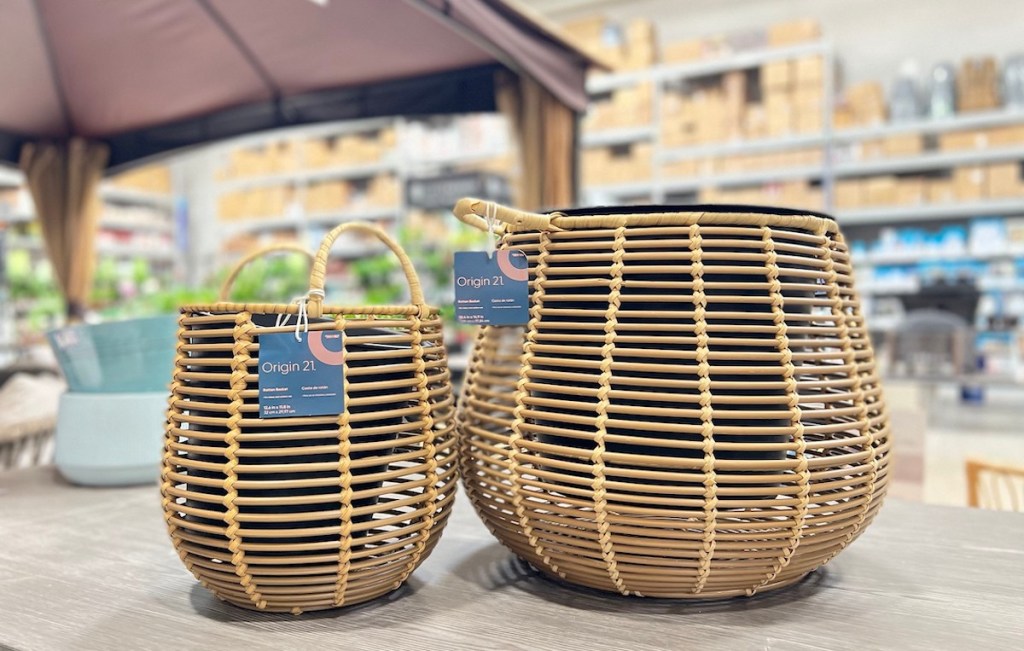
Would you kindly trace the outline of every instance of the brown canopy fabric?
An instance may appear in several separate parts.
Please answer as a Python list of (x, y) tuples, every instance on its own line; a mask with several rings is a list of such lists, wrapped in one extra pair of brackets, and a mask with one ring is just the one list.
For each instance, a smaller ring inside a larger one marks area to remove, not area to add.
[(584, 74), (592, 61), (542, 21), (508, 0), (0, 0), (0, 164), (21, 162), (43, 223), (49, 253), (68, 299), (69, 315), (82, 309), (92, 278), (92, 247), (96, 218), (89, 208), (102, 170), (122, 168), (162, 153), (259, 130), (326, 121), (393, 115), (433, 114), (495, 110), (496, 72), (514, 73), (517, 99), (504, 102), (523, 141), (524, 206), (566, 205), (573, 194), (575, 112), (585, 109)]
[(76, 136), (104, 142), (110, 147), (109, 166), (116, 168), (166, 151), (263, 129), (315, 122), (399, 114), (430, 114), (494, 109), (493, 71), (504, 68), (536, 81), (561, 103), (578, 112), (585, 107), (584, 74), (590, 60), (556, 33), (507, 0), (219, 0), (74, 0), (0, 0), (0, 89), (0, 161), (16, 162), (24, 142)]

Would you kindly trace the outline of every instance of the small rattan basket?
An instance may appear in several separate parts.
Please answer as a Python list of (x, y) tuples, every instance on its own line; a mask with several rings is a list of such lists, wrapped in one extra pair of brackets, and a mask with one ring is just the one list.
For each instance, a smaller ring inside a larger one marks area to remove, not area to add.
[[(327, 234), (314, 260), (308, 297), (298, 304), (242, 304), (227, 302), (182, 307), (162, 472), (163, 506), (171, 540), (186, 567), (221, 599), (246, 608), (297, 613), (365, 602), (398, 588), (434, 548), (451, 511), (456, 476), (450, 377), (437, 308), (427, 306), (413, 266), (403, 250), (378, 227), (349, 222)], [(308, 313), (308, 331), (343, 331), (343, 412), (329, 417), (260, 418), (257, 368), (261, 335), (296, 331), (296, 325), (276, 325), (281, 314), (297, 319)], [(398, 257), (410, 287), (411, 305), (356, 307), (323, 305), (325, 272), (332, 243), (348, 229), (379, 237)]]
[(875, 361), (854, 288), (848, 249), (835, 222), (827, 216), (780, 209), (720, 206), (583, 209), (564, 213), (534, 214), (465, 199), (455, 208), (458, 218), (484, 229), (497, 220), (501, 247), (524, 250), (530, 262), (530, 319), (526, 327), (483, 327), (478, 332), (457, 416), (462, 480), (470, 500), (492, 533), (514, 552), (544, 572), (584, 586), (631, 595), (678, 598), (715, 598), (747, 595), (791, 584), (831, 559), (860, 534), (878, 510), (888, 484), (891, 438)]

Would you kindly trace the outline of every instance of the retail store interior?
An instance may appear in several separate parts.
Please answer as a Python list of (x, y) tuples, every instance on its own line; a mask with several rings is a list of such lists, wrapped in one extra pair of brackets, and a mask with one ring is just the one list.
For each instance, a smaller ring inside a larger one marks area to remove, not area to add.
[[(1014, 21), (986, 21), (984, 29), (962, 30), (964, 13), (1002, 12), (1001, 3), (932, 2), (923, 16), (918, 3), (718, 2), (623, 2), (535, 0), (529, 4), (610, 69), (592, 71), (587, 81), (589, 104), (578, 128), (578, 204), (745, 204), (781, 206), (832, 213), (846, 234), (898, 437), (893, 495), (936, 504), (968, 505), (970, 461), (1024, 466), (1024, 440), (1017, 420), (1024, 397), (1024, 58)], [(520, 173), (515, 138), (503, 113), (377, 117), (268, 131), (203, 145), (116, 173), (99, 184), (94, 276), (84, 316), (88, 323), (172, 313), (180, 303), (212, 299), (231, 266), (244, 254), (268, 243), (292, 242), (313, 248), (330, 228), (343, 221), (368, 220), (393, 233), (417, 261), (429, 301), (452, 305), (452, 252), (486, 245), (486, 237), (454, 220), (447, 205), (462, 193), (516, 204)], [(66, 325), (68, 311), (23, 174), (12, 166), (0, 170), (0, 366), (12, 401), (37, 392), (52, 396), (57, 365), (45, 334)], [(377, 243), (347, 234), (331, 253), (327, 290), (353, 304), (395, 301), (405, 292), (399, 268)], [(296, 254), (257, 262), (240, 276), (231, 293), (236, 300), (289, 300), (304, 290), (306, 262)], [(28, 437), (0, 437), (8, 468), (52, 459), (52, 430)], [(452, 372), (463, 373), (472, 327), (459, 325), (447, 311)], [(22, 420), (55, 418), (56, 401), (44, 401)]]
[(294, 648), (659, 649), (1011, 649), (1024, 640), (1024, 427), (1024, 14), (1016, 2), (941, 0), (197, 0), (0, 0), (0, 357), (0, 649)]

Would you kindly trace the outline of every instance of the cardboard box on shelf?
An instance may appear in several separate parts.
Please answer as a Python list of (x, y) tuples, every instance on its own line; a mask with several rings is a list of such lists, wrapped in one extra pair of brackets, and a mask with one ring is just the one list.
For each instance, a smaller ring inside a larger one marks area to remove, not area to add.
[(765, 91), (788, 91), (794, 84), (794, 68), (792, 60), (780, 60), (767, 62), (761, 66), (760, 80), (761, 88)]
[(662, 48), (662, 58), (665, 63), (682, 63), (691, 62), (699, 60), (705, 56), (706, 45), (704, 39), (691, 39), (689, 40), (667, 43)]
[(924, 186), (925, 184), (926, 199), (929, 204), (943, 204), (955, 202), (957, 199), (953, 179), (949, 178), (938, 177), (925, 179)]
[(763, 104), (748, 104), (745, 111), (744, 116), (743, 130), (746, 138), (751, 139), (759, 139), (767, 136), (767, 121), (766, 112)]
[(988, 132), (977, 130), (964, 130), (962, 131), (953, 131), (939, 134), (938, 139), (939, 149), (945, 151), (958, 151), (979, 148), (983, 148), (988, 146)]
[(655, 26), (652, 21), (645, 19), (634, 19), (625, 28), (624, 58), (623, 67), (627, 69), (640, 69), (649, 67), (657, 62), (657, 39)]
[(853, 209), (861, 207), (864, 203), (863, 188), (863, 183), (858, 179), (842, 179), (836, 181), (834, 185), (834, 203), (837, 208), (842, 209)]
[(794, 132), (802, 134), (821, 134), (824, 130), (824, 121), (820, 111), (812, 111), (810, 112), (797, 112), (795, 117)]
[(987, 189), (987, 171), (985, 167), (980, 165), (972, 165), (955, 168), (953, 174), (954, 195), (958, 201), (975, 201), (985, 198)]
[(913, 156), (923, 153), (924, 146), (924, 138), (919, 134), (906, 134), (900, 135), (888, 136), (882, 140), (882, 146), (883, 154), (888, 157)]
[(1007, 198), (1024, 196), (1024, 179), (1022, 179), (1022, 167), (1019, 161), (989, 164), (987, 171), (987, 195), (992, 198)]
[(851, 110), (856, 124), (863, 125), (879, 124), (886, 120), (887, 112), (884, 91), (880, 83), (873, 81), (866, 81), (849, 86), (844, 93), (845, 103)]
[(697, 161), (694, 159), (685, 159), (664, 164), (662, 167), (662, 172), (665, 177), (674, 179), (683, 178), (689, 178), (697, 175)]
[(863, 180), (863, 196), (866, 205), (873, 206), (889, 206), (897, 204), (897, 180), (895, 176), (886, 175), (882, 176), (869, 177)]
[(998, 87), (999, 83), (997, 65), (996, 60), (992, 57), (966, 58), (962, 63), (957, 80), (957, 98), (958, 110), (963, 111), (983, 110), (997, 108), (1000, 104)]
[(990, 128), (987, 132), (987, 140), (989, 145), (993, 147), (1009, 147), (1024, 144), (1024, 124), (1012, 125)]
[(903, 177), (898, 179), (895, 204), (900, 205), (920, 205), (926, 201), (926, 197), (925, 180), (921, 177)]
[(819, 112), (823, 110), (824, 98), (824, 89), (821, 85), (813, 86), (799, 86), (794, 89), (792, 94), (794, 103), (799, 106), (801, 110), (805, 107), (815, 107)]
[(326, 167), (331, 164), (332, 158), (332, 153), (327, 141), (323, 139), (311, 139), (303, 142), (302, 147), (303, 166), (307, 168), (321, 168)]
[(820, 39), (821, 35), (820, 24), (814, 18), (804, 18), (771, 25), (768, 29), (768, 46), (783, 46), (803, 43)]
[(856, 118), (851, 108), (845, 103), (837, 103), (833, 108), (833, 114), (832, 118), (833, 128), (838, 129), (846, 129), (856, 126)]
[(823, 90), (824, 74), (824, 60), (821, 54), (797, 58), (793, 63), (793, 84), (799, 88), (818, 88)]

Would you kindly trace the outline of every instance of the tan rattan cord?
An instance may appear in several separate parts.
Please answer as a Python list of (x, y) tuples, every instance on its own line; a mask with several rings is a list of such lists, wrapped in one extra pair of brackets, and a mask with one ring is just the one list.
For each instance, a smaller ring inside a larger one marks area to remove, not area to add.
[(500, 247), (523, 250), (530, 264), (531, 317), (526, 327), (483, 327), (476, 337), (457, 418), (461, 467), (466, 494), (489, 529), (506, 546), (543, 571), (584, 586), (620, 593), (677, 598), (716, 598), (749, 595), (790, 585), (829, 560), (857, 537), (876, 515), (889, 483), (892, 439), (877, 369), (855, 291), (848, 249), (834, 221), (815, 215), (717, 210), (603, 215), (535, 215), (467, 199), (458, 205), (459, 218), (480, 228), (495, 220), (502, 223)]
[(247, 364), (249, 357), (248, 346), (252, 341), (250, 314), (243, 312), (236, 315), (233, 354), (231, 368), (227, 428), (225, 455), (227, 462), (224, 468), (225, 476), (225, 493), (223, 501), (225, 507), (224, 520), (227, 524), (226, 536), (229, 540), (228, 548), (232, 554), (231, 560), (241, 584), (252, 603), (259, 609), (263, 609), (267, 606), (250, 572), (241, 545), (242, 541), (238, 533), (241, 527), (237, 519), (239, 511), (235, 504), (238, 494), (235, 488), (238, 478), (235, 470), (238, 464), (237, 453), (240, 447), (237, 438), (240, 432), (241, 410), (243, 403), (241, 393), (245, 390), (248, 373)]
[[(854, 365), (855, 369), (853, 375), (855, 382), (854, 386), (855, 402), (858, 412), (858, 422), (866, 423), (867, 410), (864, 397), (860, 390), (862, 378), (850, 338), (846, 312), (843, 301), (836, 290), (830, 288), (829, 297), (832, 302), (832, 314), (840, 326), (844, 343), (844, 356), (847, 364)], [(878, 461), (874, 447), (874, 432), (863, 424), (860, 432), (864, 438), (862, 448), (864, 452), (870, 454), (870, 463), (868, 489), (866, 497), (858, 513), (856, 522), (840, 545), (829, 556), (829, 560), (843, 550), (858, 534), (870, 510), (876, 484), (878, 469)], [(827, 263), (826, 271), (832, 279), (836, 276), (835, 265), (832, 247), (826, 247), (825, 256)], [(859, 301), (854, 294), (852, 308), (853, 314), (857, 316)], [(838, 242), (845, 243), (840, 233), (837, 238)]]
[(699, 225), (695, 223), (690, 225), (690, 249), (692, 254), (693, 296), (696, 344), (696, 359), (698, 366), (698, 385), (704, 461), (702, 469), (704, 476), (704, 522), (702, 546), (698, 558), (699, 566), (693, 591), (696, 595), (703, 591), (710, 571), (716, 545), (717, 491), (715, 468), (713, 412), (711, 402), (711, 391), (708, 340), (705, 315), (707, 303), (704, 287), (702, 252), (702, 238)]
[[(347, 383), (343, 383), (342, 391), (344, 408), (338, 418), (338, 468), (341, 505), (339, 538), (338, 567), (334, 595), (334, 606), (344, 606), (348, 578), (351, 568), (352, 544), (352, 515), (354, 508), (352, 503), (353, 491), (352, 486), (353, 476), (351, 464), (351, 438), (352, 426), (350, 422), (350, 399), (347, 388)], [(335, 327), (344, 334), (347, 322), (340, 318), (335, 320)], [(343, 377), (348, 377), (350, 372), (347, 357), (342, 364)]]
[(283, 242), (268, 245), (257, 249), (247, 254), (234, 265), (222, 284), (218, 296), (218, 301), (226, 302), (235, 281), (244, 268), (254, 261), (272, 254), (283, 253), (296, 253), (301, 254), (312, 260), (313, 256), (308, 250), (295, 243)]
[(376, 237), (394, 253), (408, 282), (411, 304), (423, 308), (426, 304), (420, 282), (411, 260), (398, 243), (380, 227), (362, 222), (348, 222), (340, 225), (331, 230), (324, 238), (315, 256), (311, 273), (310, 294), (308, 308), (310, 317), (320, 317), (323, 312), (323, 293), (326, 276), (326, 270), (331, 248), (338, 237), (347, 231), (357, 231)]
[(594, 477), (593, 482), (595, 516), (602, 556), (605, 562), (609, 576), (618, 591), (625, 596), (631, 592), (623, 580), (618, 570), (608, 516), (608, 509), (604, 457), (607, 451), (605, 440), (607, 433), (609, 394), (611, 390), (612, 367), (615, 344), (615, 329), (618, 311), (621, 306), (619, 293), (622, 285), (622, 260), (625, 242), (625, 227), (619, 227), (616, 231), (613, 249), (613, 259), (610, 272), (611, 278), (608, 307), (605, 316), (605, 336), (602, 348), (596, 414), (592, 473)]
[(542, 232), (540, 236), (536, 286), (531, 301), (533, 305), (530, 310), (531, 317), (527, 325), (527, 331), (524, 341), (521, 361), (522, 371), (517, 387), (515, 407), (512, 413), (511, 434), (509, 441), (509, 467), (512, 483), (515, 488), (512, 503), (524, 533), (537, 554), (548, 567), (555, 573), (562, 576), (558, 567), (545, 552), (544, 546), (532, 528), (526, 503), (528, 491), (523, 488), (523, 469), (519, 460), (523, 450), (518, 446), (523, 438), (521, 428), (525, 420), (526, 405), (523, 401), (524, 391), (530, 372), (534, 341), (539, 314), (543, 307), (543, 286), (547, 248), (547, 244), (550, 240), (546, 232)]
[(769, 574), (748, 592), (749, 597), (755, 594), (757, 590), (775, 581), (779, 574), (789, 563), (799, 544), (809, 504), (810, 478), (806, 455), (806, 443), (804, 436), (795, 367), (788, 337), (781, 283), (779, 279), (779, 268), (771, 229), (762, 226), (762, 238), (768, 258), (766, 268), (772, 302), (773, 321), (778, 329), (777, 338), (786, 386), (787, 406), (790, 412), (790, 423), (794, 430), (793, 437), (796, 448), (797, 466), (794, 470), (798, 477), (798, 491), (799, 505), (795, 508), (789, 539), (781, 554), (774, 563)]

